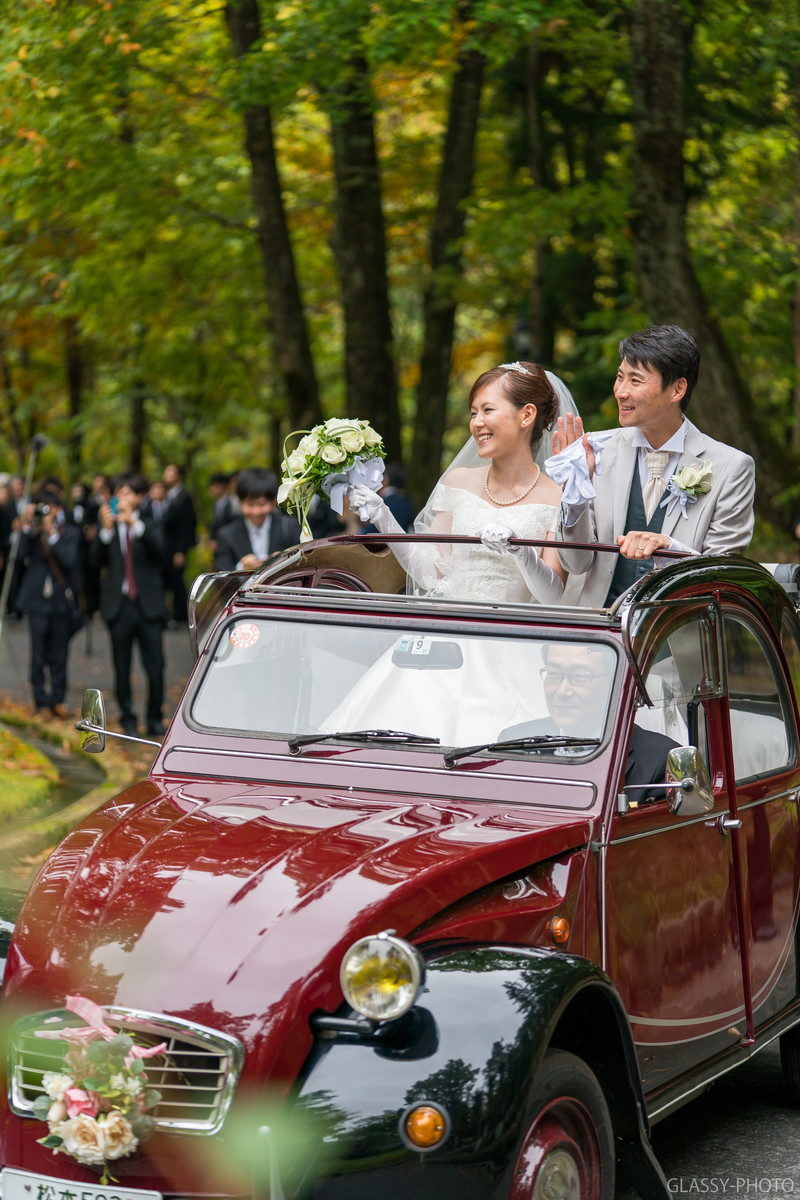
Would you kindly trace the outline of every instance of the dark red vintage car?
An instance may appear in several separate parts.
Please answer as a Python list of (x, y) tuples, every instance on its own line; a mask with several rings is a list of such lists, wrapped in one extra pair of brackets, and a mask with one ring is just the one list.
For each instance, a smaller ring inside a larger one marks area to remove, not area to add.
[[(214, 1200), (218, 1198), (608, 1200), (620, 1179), (644, 1198), (668, 1194), (649, 1145), (649, 1126), (779, 1037), (789, 1085), (800, 1095), (800, 982), (798, 978), (800, 743), (796, 689), (800, 673), (800, 627), (791, 595), (766, 570), (743, 559), (684, 559), (644, 577), (609, 612), (406, 596), (402, 572), (382, 543), (336, 539), (283, 553), (258, 576), (213, 576), (198, 580), (192, 604), (198, 663), (148, 778), (101, 807), (74, 830), (45, 864), (22, 909), (9, 955), (3, 1001), (8, 1037), (7, 1099), (2, 1117), (2, 1200)], [(39, 1144), (47, 1128), (32, 1114), (45, 1071), (58, 1071), (64, 1044), (37, 1036), (45, 1022), (70, 1022), (64, 999), (75, 992), (102, 1005), (112, 1026), (168, 1049), (147, 1061), (147, 1075), (161, 1094), (153, 1137), (113, 1164), (118, 1183), (100, 1186), (96, 1170)], [(101, 749), (105, 719), (96, 693), (83, 713), (85, 737)]]

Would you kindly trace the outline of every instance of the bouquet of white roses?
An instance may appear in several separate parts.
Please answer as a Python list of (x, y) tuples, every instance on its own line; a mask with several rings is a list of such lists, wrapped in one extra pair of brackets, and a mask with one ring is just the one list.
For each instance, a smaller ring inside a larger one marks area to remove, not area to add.
[[(385, 452), (381, 436), (365, 421), (357, 419), (332, 418), (308, 431), (299, 431), (289, 434), (284, 445), (281, 482), (277, 498), (279, 504), (287, 503), (295, 512), (301, 525), (301, 541), (311, 540), (312, 535), (308, 523), (308, 511), (315, 495), (327, 498), (335, 512), (341, 515), (345, 493), (351, 485), (361, 484), (375, 491), (381, 486), (384, 467), (383, 456)], [(288, 454), (286, 444), (293, 437), (301, 437), (296, 449)]]
[(148, 1049), (135, 1045), (131, 1037), (108, 1027), (103, 1009), (84, 997), (67, 996), (66, 1009), (86, 1021), (84, 1028), (66, 1025), (57, 1020), (60, 1028), (37, 1031), (37, 1036), (69, 1042), (62, 1072), (44, 1072), (42, 1082), (45, 1094), (34, 1102), (34, 1115), (47, 1122), (50, 1133), (39, 1142), (55, 1152), (69, 1155), (81, 1164), (102, 1169), (101, 1184), (113, 1182), (107, 1163), (133, 1153), (154, 1128), (154, 1120), (146, 1113), (161, 1101), (160, 1092), (148, 1086), (143, 1060), (166, 1051), (166, 1042)]

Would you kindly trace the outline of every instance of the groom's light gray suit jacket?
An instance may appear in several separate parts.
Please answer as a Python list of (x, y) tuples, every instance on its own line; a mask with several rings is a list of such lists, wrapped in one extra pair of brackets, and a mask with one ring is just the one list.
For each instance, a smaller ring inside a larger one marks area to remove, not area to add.
[[(754, 521), (755, 468), (751, 457), (702, 433), (687, 419), (685, 444), (677, 469), (697, 465), (702, 461), (712, 463), (711, 490), (688, 504), (685, 518), (678, 503), (664, 517), (662, 532), (701, 553), (714, 554), (745, 551), (751, 539)], [(596, 494), (574, 526), (566, 527), (561, 520), (556, 537), (565, 541), (614, 544), (618, 535), (624, 534), (632, 477), (637, 464), (638, 450), (631, 442), (634, 430), (621, 428), (602, 450), (601, 474), (594, 477)], [(570, 575), (587, 572), (577, 604), (589, 607), (603, 606), (617, 561), (617, 554), (561, 549), (559, 558)]]

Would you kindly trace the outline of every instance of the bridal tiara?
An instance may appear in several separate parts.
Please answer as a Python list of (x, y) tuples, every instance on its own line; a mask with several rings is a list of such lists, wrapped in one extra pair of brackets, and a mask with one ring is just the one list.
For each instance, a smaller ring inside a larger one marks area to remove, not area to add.
[(499, 368), (502, 369), (513, 370), (529, 376), (533, 376), (533, 372), (530, 371), (518, 361), (510, 363), (505, 363), (499, 364)]

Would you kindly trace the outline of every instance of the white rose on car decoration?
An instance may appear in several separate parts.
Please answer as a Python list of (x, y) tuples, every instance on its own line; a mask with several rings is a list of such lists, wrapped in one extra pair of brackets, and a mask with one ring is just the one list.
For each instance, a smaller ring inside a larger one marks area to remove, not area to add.
[(689, 504), (696, 503), (699, 498), (711, 491), (713, 476), (713, 462), (704, 459), (695, 466), (684, 466), (674, 473), (669, 482), (660, 506), (665, 509), (668, 516), (676, 505), (680, 505), (682, 517), (686, 517)]
[(332, 418), (308, 431), (297, 431), (288, 435), (287, 440), (300, 436), (297, 447), (289, 454), (285, 442), (281, 482), (277, 498), (279, 504), (287, 504), (296, 514), (301, 526), (301, 541), (311, 540), (312, 536), (308, 523), (308, 513), (314, 495), (327, 498), (333, 510), (341, 516), (345, 494), (349, 486), (361, 484), (375, 491), (381, 487), (384, 469), (384, 448), (381, 436), (365, 421), (357, 419)]
[(45, 1072), (41, 1081), (44, 1092), (34, 1103), (34, 1115), (47, 1122), (49, 1133), (39, 1143), (56, 1153), (65, 1153), (83, 1165), (101, 1168), (101, 1184), (114, 1182), (108, 1163), (131, 1154), (154, 1130), (154, 1122), (147, 1112), (161, 1101), (160, 1092), (148, 1086), (143, 1060), (164, 1053), (166, 1042), (149, 1048), (137, 1046), (129, 1035), (109, 1028), (102, 1008), (81, 996), (67, 996), (65, 1008), (85, 1022), (84, 1026), (68, 1025), (59, 1018), (47, 1023), (58, 1027), (38, 1030), (36, 1036), (69, 1043), (64, 1062), (66, 1072)]

